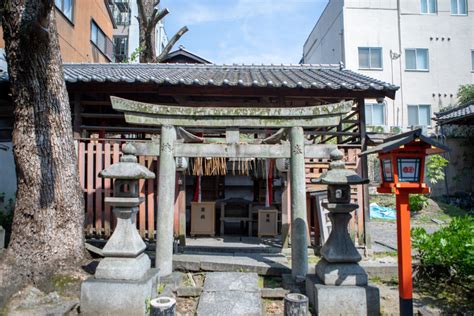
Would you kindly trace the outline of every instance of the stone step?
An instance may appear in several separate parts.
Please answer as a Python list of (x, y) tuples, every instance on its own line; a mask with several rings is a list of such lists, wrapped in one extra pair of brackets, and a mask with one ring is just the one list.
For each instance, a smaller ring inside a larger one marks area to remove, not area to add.
[(177, 254), (173, 255), (173, 270), (198, 271), (249, 272), (254, 272), (260, 275), (279, 275), (290, 272), (289, 264), (286, 256), (279, 254), (268, 254), (262, 253), (258, 254), (248, 253), (231, 253), (227, 254), (203, 253), (197, 253), (193, 254)]
[(197, 309), (197, 316), (241, 315), (262, 315), (262, 309), (261, 295), (258, 283), (259, 276), (255, 273), (229, 272), (211, 272), (206, 274), (206, 278), (204, 284), (203, 291), (200, 297)]

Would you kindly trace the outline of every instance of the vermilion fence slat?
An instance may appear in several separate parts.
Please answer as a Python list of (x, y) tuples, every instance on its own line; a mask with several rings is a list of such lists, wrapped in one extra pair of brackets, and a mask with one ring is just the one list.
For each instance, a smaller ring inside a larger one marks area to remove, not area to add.
[[(120, 158), (120, 146), (118, 143), (114, 143), (113, 146), (112, 163), (114, 164), (119, 162)], [(116, 224), (116, 220), (114, 216), (111, 216), (111, 226), (112, 230), (113, 230)], [(113, 186), (112, 187), (113, 189)]]
[[(147, 225), (148, 237), (150, 240), (153, 239), (154, 235), (154, 214), (155, 210), (154, 189), (154, 179), (148, 179), (147, 182)], [(156, 170), (154, 170), (155, 163), (154, 165), (153, 160), (153, 158), (148, 157), (147, 162), (147, 166), (150, 170), (156, 174)]]
[(86, 228), (89, 234), (93, 233), (94, 210), (93, 203), (93, 195), (94, 191), (93, 187), (94, 181), (94, 161), (93, 157), (94, 143), (87, 143), (87, 154), (86, 177), (86, 190), (87, 194), (86, 203)]
[[(142, 238), (146, 237), (145, 236), (145, 232), (146, 228), (145, 224), (146, 220), (146, 204), (142, 202), (139, 206), (139, 232)], [(145, 198), (145, 180), (141, 179), (139, 181), (139, 193), (141, 198)], [(145, 165), (145, 157), (143, 156), (138, 156), (138, 161), (141, 165)]]
[(102, 143), (97, 143), (95, 151), (95, 231), (97, 235), (102, 235), (102, 204), (103, 200), (102, 193), (102, 179), (99, 175), (100, 171), (102, 171), (103, 167), (102, 163), (103, 161), (102, 157), (103, 153), (103, 148)]
[[(105, 211), (104, 218), (104, 233), (105, 237), (111, 236), (110, 235), (111, 224), (110, 221), (112, 216), (111, 215), (111, 207), (107, 204), (105, 204), (104, 211)], [(104, 146), (104, 169), (110, 166), (111, 162), (111, 144), (109, 143), (105, 143)], [(111, 196), (111, 180), (105, 177), (104, 182), (104, 197), (108, 197)]]
[(85, 144), (82, 142), (80, 142), (78, 148), (78, 156), (79, 174), (80, 184), (82, 189), (86, 188), (85, 187)]

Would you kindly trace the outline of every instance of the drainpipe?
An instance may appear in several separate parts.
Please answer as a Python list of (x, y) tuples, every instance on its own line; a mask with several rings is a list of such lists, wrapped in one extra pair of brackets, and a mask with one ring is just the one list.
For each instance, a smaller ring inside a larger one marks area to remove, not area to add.
[[(402, 54), (402, 41), (401, 36), (402, 38), (401, 27), (401, 13), (400, 0), (397, 0), (397, 18), (398, 36), (399, 52), (401, 56)], [(400, 57), (399, 69), (400, 71), (400, 90), (401, 112), (401, 124), (403, 125), (404, 112), (404, 108), (403, 87), (403, 78), (402, 61)], [(397, 112), (397, 126), (399, 125), (398, 114)]]

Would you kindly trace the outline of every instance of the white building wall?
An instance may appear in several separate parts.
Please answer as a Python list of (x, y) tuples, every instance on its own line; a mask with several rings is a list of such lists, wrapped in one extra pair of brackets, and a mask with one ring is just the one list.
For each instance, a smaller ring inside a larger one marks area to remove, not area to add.
[[(449, 105), (457, 104), (456, 94), (460, 84), (474, 83), (471, 61), (471, 51), (474, 47), (474, 0), (468, 0), (468, 16), (452, 16), (450, 10), (450, 1), (438, 1), (438, 13), (434, 15), (425, 15), (419, 14), (420, 8), (412, 3), (404, 1), (401, 7), (401, 24), (402, 48), (429, 48), (429, 72), (405, 71), (405, 54), (402, 54), (403, 70), (403, 86), (402, 86), (405, 104), (430, 104), (432, 114)], [(404, 110), (404, 122), (408, 122), (407, 113)]]
[[(134, 52), (138, 49), (139, 45), (139, 24), (137, 19), (136, 16), (138, 16), (138, 9), (136, 0), (131, 0), (129, 3), (131, 14), (130, 24), (128, 28), (128, 58), (130, 59), (133, 52)], [(138, 59), (134, 62), (139, 63)]]
[[(386, 126), (408, 126), (407, 105), (430, 104), (432, 114), (441, 108), (457, 102), (456, 95), (459, 85), (463, 84), (474, 83), (474, 71), (472, 73), (471, 52), (474, 48), (474, 0), (468, 0), (468, 16), (452, 16), (450, 10), (450, 1), (438, 0), (438, 13), (433, 15), (420, 14), (420, 0), (400, 0), (400, 11), (397, 6), (397, 0), (355, 0), (335, 1), (331, 0), (309, 37), (303, 48), (303, 61), (314, 63), (338, 62), (335, 58), (327, 60), (339, 37), (335, 30), (335, 16), (342, 17), (343, 24), (344, 51), (340, 53), (347, 68), (381, 80), (402, 86), (396, 95), (396, 101), (385, 100)], [(405, 71), (405, 48), (427, 48), (429, 52), (429, 71)], [(382, 47), (382, 70), (365, 70), (359, 68), (358, 47)], [(401, 54), (400, 58), (391, 60), (390, 51)], [(317, 39), (324, 37), (324, 42), (318, 44)], [(324, 43), (333, 43), (325, 46)]]
[[(400, 58), (392, 60), (390, 56), (390, 51), (399, 53), (399, 45), (396, 1), (385, 0), (381, 1), (372, 0), (362, 1), (353, 0), (346, 2), (344, 9), (345, 67), (371, 77), (373, 77), (396, 85), (400, 85)], [(358, 47), (382, 47), (382, 70), (368, 70), (359, 68), (359, 58)], [(400, 117), (401, 100), (400, 91), (397, 91), (395, 100), (385, 99), (385, 119), (386, 125), (392, 126), (397, 125), (397, 117)], [(375, 103), (377, 100), (367, 100), (365, 101)]]
[(313, 29), (303, 48), (303, 63), (309, 64), (312, 63), (338, 63), (343, 60), (343, 0), (334, 0), (329, 3), (325, 9), (320, 19)]

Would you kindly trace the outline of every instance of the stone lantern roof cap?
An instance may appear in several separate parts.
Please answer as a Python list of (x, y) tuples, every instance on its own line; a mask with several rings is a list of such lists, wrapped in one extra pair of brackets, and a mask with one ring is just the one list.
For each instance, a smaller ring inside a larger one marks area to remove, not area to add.
[(329, 170), (323, 173), (319, 178), (315, 179), (311, 179), (311, 183), (334, 185), (349, 185), (364, 184), (369, 183), (370, 180), (361, 178), (355, 171), (349, 169), (345, 169), (345, 162), (342, 160), (343, 156), (342, 152), (336, 149), (330, 153), (330, 157), (332, 161), (329, 166)]
[(104, 178), (109, 178), (130, 180), (147, 179), (154, 179), (156, 175), (144, 166), (137, 163), (136, 150), (132, 144), (129, 143), (124, 146), (123, 151), (123, 155), (118, 163), (113, 164), (99, 173), (100, 176)]

